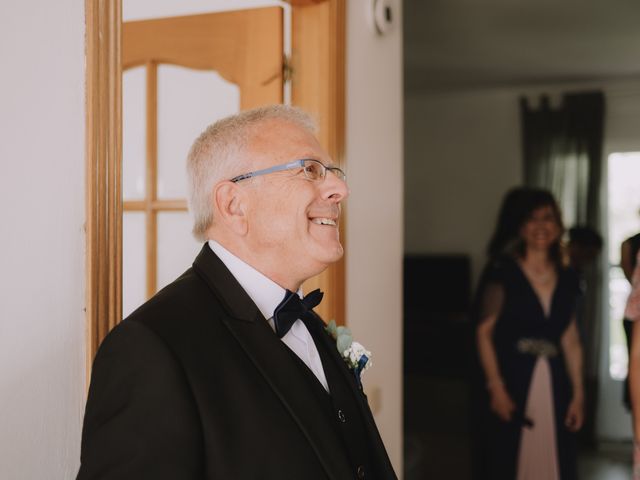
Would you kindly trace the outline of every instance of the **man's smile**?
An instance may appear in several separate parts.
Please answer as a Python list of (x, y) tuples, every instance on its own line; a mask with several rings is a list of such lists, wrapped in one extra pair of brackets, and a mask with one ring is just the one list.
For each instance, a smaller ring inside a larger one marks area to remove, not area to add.
[(324, 225), (337, 226), (337, 222), (331, 218), (327, 218), (317, 217), (315, 218), (311, 218), (312, 223), (320, 225)]

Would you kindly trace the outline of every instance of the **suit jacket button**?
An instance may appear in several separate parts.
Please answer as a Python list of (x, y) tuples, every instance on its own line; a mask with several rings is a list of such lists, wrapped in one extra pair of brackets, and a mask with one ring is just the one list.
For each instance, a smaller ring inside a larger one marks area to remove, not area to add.
[(357, 477), (357, 478), (361, 480), (365, 478), (365, 471), (363, 466), (361, 465), (359, 466), (358, 466), (356, 471)]
[(343, 412), (343, 411), (339, 409), (337, 413), (338, 418), (341, 423), (346, 423), (346, 417)]

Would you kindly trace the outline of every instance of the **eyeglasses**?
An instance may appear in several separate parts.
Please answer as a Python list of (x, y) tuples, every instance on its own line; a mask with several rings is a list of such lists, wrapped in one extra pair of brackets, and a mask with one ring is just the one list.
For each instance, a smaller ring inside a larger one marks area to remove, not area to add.
[(313, 159), (301, 159), (292, 162), (240, 175), (233, 177), (230, 181), (235, 183), (246, 179), (275, 172), (289, 170), (297, 168), (301, 168), (306, 178), (313, 181), (325, 179), (327, 170), (331, 172), (342, 181), (346, 181), (346, 175), (344, 171), (337, 167), (331, 166), (326, 166), (320, 161)]

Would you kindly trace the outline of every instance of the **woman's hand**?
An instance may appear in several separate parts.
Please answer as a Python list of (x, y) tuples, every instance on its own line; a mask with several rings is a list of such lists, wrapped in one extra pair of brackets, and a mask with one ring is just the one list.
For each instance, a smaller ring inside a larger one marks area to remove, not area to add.
[(510, 421), (516, 408), (516, 406), (502, 383), (492, 386), (490, 390), (491, 402), (491, 408), (494, 413), (496, 413), (499, 418), (506, 422)]
[(576, 432), (582, 427), (584, 419), (584, 403), (582, 395), (575, 395), (569, 405), (566, 416), (565, 421), (565, 425), (571, 432)]
[(565, 425), (569, 431), (575, 432), (579, 430), (582, 426), (584, 418), (584, 395), (582, 375), (582, 366), (583, 362), (582, 353), (582, 347), (575, 317), (574, 315), (569, 325), (561, 337), (561, 344), (565, 359), (565, 363), (572, 385), (573, 396), (566, 413), (565, 420)]

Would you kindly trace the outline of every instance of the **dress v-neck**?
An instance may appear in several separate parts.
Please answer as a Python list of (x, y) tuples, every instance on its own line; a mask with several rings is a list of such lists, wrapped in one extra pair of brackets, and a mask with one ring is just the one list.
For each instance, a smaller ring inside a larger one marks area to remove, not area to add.
[(548, 311), (545, 308), (544, 302), (541, 297), (535, 289), (530, 279), (527, 275), (522, 266), (516, 259), (514, 262), (517, 268), (535, 299), (542, 313), (544, 320), (550, 320), (553, 309), (554, 302), (560, 281), (560, 272), (557, 270), (555, 284), (551, 292), (549, 300)]

